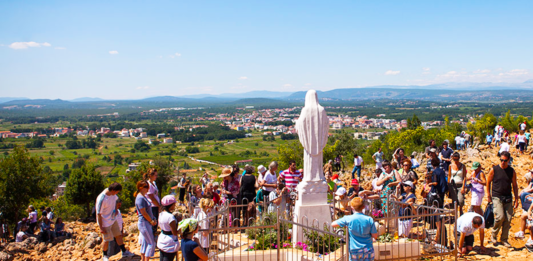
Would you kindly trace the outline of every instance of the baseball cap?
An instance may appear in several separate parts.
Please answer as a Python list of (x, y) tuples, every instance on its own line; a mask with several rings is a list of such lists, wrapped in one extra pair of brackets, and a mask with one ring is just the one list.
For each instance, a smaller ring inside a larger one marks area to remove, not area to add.
[(481, 165), (479, 162), (475, 162), (472, 164), (472, 168), (470, 169), (474, 170), (478, 169)]
[(339, 187), (335, 193), (337, 196), (341, 196), (345, 194), (346, 194), (347, 191), (346, 190), (344, 187), (340, 187), (340, 189)]
[(413, 188), (414, 190), (415, 188), (415, 187), (412, 181), (406, 181), (401, 183), (404, 185), (407, 185)]
[(359, 185), (359, 183), (357, 179), (352, 179), (351, 184), (352, 185)]
[(266, 167), (265, 167), (262, 165), (258, 166), (258, 169), (257, 169), (259, 173), (262, 173), (266, 171), (267, 170)]

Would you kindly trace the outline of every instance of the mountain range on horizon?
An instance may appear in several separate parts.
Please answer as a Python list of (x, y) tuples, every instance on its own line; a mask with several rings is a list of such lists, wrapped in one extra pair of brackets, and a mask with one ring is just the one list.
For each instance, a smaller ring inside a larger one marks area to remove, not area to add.
[[(447, 83), (427, 85), (385, 85), (355, 88), (342, 88), (325, 91), (316, 90), (320, 99), (340, 99), (338, 100), (387, 98), (396, 99), (428, 99), (435, 95), (442, 95), (450, 91), (453, 93), (473, 92), (471, 91), (482, 92), (503, 90), (512, 91), (510, 90), (533, 92), (533, 79), (520, 83)], [(295, 100), (302, 99), (305, 95), (305, 91), (290, 91), (284, 92), (276, 91), (259, 90), (240, 93), (200, 94), (177, 96), (158, 96), (139, 99), (130, 99), (122, 100), (104, 99), (97, 97), (84, 97), (68, 100), (56, 99), (56, 100), (80, 103), (96, 102), (123, 101), (167, 102), (206, 99), (216, 101), (233, 101), (241, 99), (254, 98), (263, 98), (287, 100)], [(48, 100), (52, 101), (52, 99), (31, 99), (24, 97), (0, 97), (0, 104), (10, 103), (16, 101), (37, 101)], [(401, 95), (406, 92), (409, 95)]]

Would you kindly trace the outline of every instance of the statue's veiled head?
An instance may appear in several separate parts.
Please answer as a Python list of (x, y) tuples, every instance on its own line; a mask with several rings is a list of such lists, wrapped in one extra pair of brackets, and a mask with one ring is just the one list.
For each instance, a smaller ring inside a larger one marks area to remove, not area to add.
[(312, 107), (320, 105), (318, 103), (318, 101), (317, 92), (314, 90), (309, 90), (306, 95), (305, 102), (305, 106), (308, 107)]

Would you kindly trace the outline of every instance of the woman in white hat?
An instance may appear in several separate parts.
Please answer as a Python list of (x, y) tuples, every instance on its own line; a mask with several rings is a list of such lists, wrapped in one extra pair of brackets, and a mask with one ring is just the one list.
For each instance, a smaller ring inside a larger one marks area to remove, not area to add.
[(340, 187), (339, 189), (338, 187), (335, 193), (336, 197), (335, 198), (336, 203), (335, 204), (336, 216), (339, 217), (346, 215), (350, 215), (351, 213), (349, 206), (349, 202), (350, 202), (346, 195), (347, 193), (346, 189), (344, 187)]
[(175, 208), (176, 200), (173, 195), (166, 195), (161, 201), (162, 211), (159, 215), (158, 223), (161, 230), (161, 232), (158, 237), (157, 246), (160, 251), (160, 261), (172, 261), (175, 259), (177, 252), (180, 248), (180, 244), (178, 240), (178, 232), (177, 228), (179, 222), (172, 213)]
[(399, 217), (405, 217), (400, 219), (398, 224), (399, 228), (398, 235), (401, 237), (408, 237), (411, 229), (413, 225), (412, 222), (412, 218), (405, 218), (407, 216), (412, 216), (413, 214), (412, 210), (412, 206), (416, 201), (416, 195), (414, 194), (415, 186), (412, 181), (407, 181), (400, 183), (403, 188), (404, 193), (400, 195), (401, 190), (399, 185), (396, 191), (396, 195), (392, 195), (396, 198), (401, 202), (399, 212)]

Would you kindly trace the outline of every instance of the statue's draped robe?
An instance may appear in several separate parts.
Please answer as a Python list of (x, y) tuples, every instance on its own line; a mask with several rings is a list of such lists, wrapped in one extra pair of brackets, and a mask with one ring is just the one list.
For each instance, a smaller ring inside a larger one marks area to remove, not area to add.
[(304, 174), (303, 181), (317, 181), (324, 180), (322, 173), (323, 163), (323, 149), (328, 141), (329, 122), (326, 112), (323, 107), (319, 105), (316, 91), (312, 90), (306, 94), (305, 105), (296, 124), (296, 129), (298, 133), (300, 141), (304, 148), (304, 166), (303, 170)]

